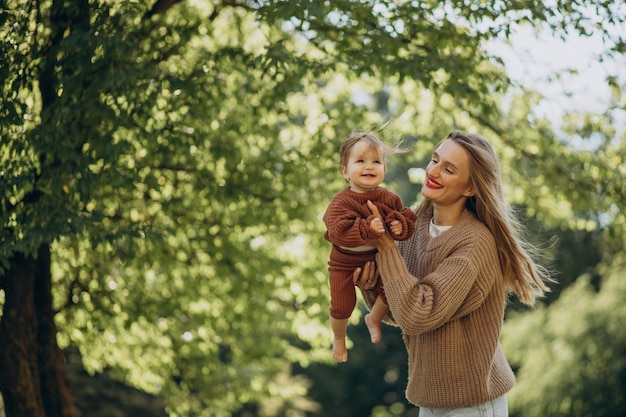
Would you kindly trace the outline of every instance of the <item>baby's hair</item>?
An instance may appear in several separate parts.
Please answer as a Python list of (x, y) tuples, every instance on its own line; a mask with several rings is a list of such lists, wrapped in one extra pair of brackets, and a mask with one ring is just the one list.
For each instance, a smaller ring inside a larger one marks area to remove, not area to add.
[(387, 144), (380, 139), (371, 131), (362, 131), (354, 130), (342, 144), (340, 148), (340, 167), (346, 166), (349, 158), (349, 155), (353, 147), (358, 143), (362, 141), (370, 145), (370, 147), (379, 149), (382, 151), (384, 166), (385, 164), (385, 172), (387, 168), (387, 158), (390, 156), (401, 153), (407, 152), (409, 150), (402, 147), (403, 141), (400, 141), (392, 145)]

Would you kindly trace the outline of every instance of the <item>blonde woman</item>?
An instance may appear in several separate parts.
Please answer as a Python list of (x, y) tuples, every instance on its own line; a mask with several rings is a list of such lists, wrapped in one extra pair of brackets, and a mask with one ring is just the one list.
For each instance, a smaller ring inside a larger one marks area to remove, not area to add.
[[(533, 261), (531, 246), (520, 240), (519, 227), (503, 197), (498, 159), (491, 145), (480, 136), (453, 131), (437, 146), (427, 167), (422, 193), (424, 200), (417, 210), (416, 233), (408, 240), (396, 243), (388, 233), (374, 241), (378, 250), (376, 259), (354, 273), (354, 283), (361, 288), (368, 307), (372, 305), (372, 289), (378, 274), (383, 282), (390, 312), (385, 320), (401, 327), (408, 354), (409, 376), (406, 397), (412, 403), (420, 407), (420, 417), (445, 416), (508, 416), (506, 393), (514, 386), (515, 378), (502, 350), (499, 341), (508, 294), (513, 291), (524, 304), (531, 305), (548, 289), (546, 285), (550, 278), (546, 270)], [(378, 216), (377, 207), (370, 205), (373, 215)]]

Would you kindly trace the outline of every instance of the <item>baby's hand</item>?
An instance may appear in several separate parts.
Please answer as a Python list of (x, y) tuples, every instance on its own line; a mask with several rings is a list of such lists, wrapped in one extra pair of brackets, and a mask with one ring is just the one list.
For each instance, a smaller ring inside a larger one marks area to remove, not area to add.
[(381, 234), (385, 233), (385, 227), (381, 219), (379, 218), (374, 218), (370, 223), (370, 228), (374, 231), (379, 234)]
[(402, 226), (401, 222), (398, 220), (393, 220), (390, 224), (390, 228), (391, 232), (395, 235), (399, 235), (401, 234), (403, 229)]

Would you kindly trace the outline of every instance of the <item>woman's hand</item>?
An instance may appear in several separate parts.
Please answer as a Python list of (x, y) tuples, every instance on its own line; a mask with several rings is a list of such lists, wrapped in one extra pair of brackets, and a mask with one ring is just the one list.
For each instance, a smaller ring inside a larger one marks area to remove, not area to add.
[[(372, 243), (376, 245), (377, 249), (380, 251), (395, 246), (395, 242), (387, 230), (386, 232), (382, 234), (380, 238), (373, 240)], [(375, 204), (368, 200), (367, 204), (371, 211), (374, 216), (382, 221), (382, 216), (379, 211)]]
[(377, 284), (379, 277), (375, 262), (371, 261), (367, 261), (363, 268), (358, 268), (354, 271), (353, 276), (353, 284), (363, 290), (371, 290), (375, 288)]

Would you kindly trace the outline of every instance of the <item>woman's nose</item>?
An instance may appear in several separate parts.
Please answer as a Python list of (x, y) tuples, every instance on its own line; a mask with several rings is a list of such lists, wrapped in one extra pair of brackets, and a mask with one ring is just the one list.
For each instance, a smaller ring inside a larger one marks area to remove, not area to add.
[(426, 171), (427, 175), (432, 176), (437, 176), (439, 172), (439, 170), (437, 167), (437, 165), (431, 165), (433, 166), (428, 166)]

